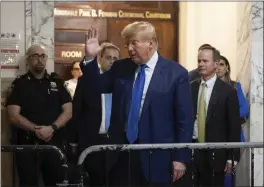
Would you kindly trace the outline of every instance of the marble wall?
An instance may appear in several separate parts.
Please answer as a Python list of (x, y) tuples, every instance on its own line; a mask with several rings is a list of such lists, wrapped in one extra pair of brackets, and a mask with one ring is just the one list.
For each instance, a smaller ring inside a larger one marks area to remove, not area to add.
[[(252, 2), (252, 37), (251, 60), (251, 70), (252, 68), (250, 91), (249, 90), (250, 95), (250, 142), (263, 142), (263, 2)], [(263, 148), (261, 149), (255, 149), (254, 152), (255, 153), (254, 158), (255, 163), (254, 174), (254, 186), (263, 186)]]
[(35, 2), (30, 1), (26, 1), (25, 4), (26, 10), (26, 44), (27, 48), (32, 44), (39, 44), (43, 45), (46, 49), (48, 53), (48, 57), (47, 68), (48, 72), (53, 72), (54, 70), (54, 2), (52, 1), (33, 1)]
[(252, 3), (250, 2), (241, 2), (237, 3), (237, 49), (236, 53), (237, 57), (236, 64), (236, 80), (240, 82), (242, 86), (245, 95), (247, 95), (249, 91), (249, 89), (251, 78), (251, 67), (250, 63), (251, 51), (251, 35), (252, 31), (251, 27), (252, 23), (252, 18), (251, 14), (252, 8)]
[[(252, 19), (251, 15), (252, 7), (252, 2), (239, 2), (236, 7), (237, 17), (237, 29), (236, 33), (237, 37), (237, 47), (236, 54), (237, 58), (235, 66), (237, 74), (236, 72), (235, 80), (240, 82), (244, 93), (248, 99), (249, 92), (249, 88), (251, 80), (251, 66), (250, 62), (251, 52), (251, 36), (252, 31), (251, 27)], [(250, 171), (250, 149), (241, 149), (241, 159), (238, 165), (237, 170), (237, 180), (236, 182), (237, 186), (250, 186), (250, 176), (248, 171)], [(249, 141), (250, 129), (249, 120), (245, 120), (247, 122), (242, 125), (246, 141)]]
[[(263, 2), (239, 2), (237, 5), (237, 59), (236, 63), (237, 73), (237, 81), (241, 82), (242, 88), (248, 100), (250, 107), (250, 113), (249, 120), (244, 124), (243, 128), (245, 135), (246, 141), (255, 142), (263, 142)], [(248, 172), (251, 168), (251, 159), (250, 150), (242, 150), (241, 160), (237, 169), (237, 186), (250, 186), (250, 173)], [(263, 186), (263, 149), (254, 149), (254, 186)]]

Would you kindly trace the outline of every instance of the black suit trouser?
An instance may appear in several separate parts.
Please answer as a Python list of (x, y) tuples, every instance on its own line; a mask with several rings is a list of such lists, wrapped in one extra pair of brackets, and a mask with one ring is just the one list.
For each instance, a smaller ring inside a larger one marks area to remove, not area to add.
[[(87, 156), (87, 157), (84, 162), (84, 168), (86, 172), (88, 172), (90, 183), (91, 186), (105, 186), (107, 182), (108, 175), (108, 171), (109, 163), (107, 157), (106, 159), (106, 155), (107, 155), (105, 151), (101, 151), (99, 152), (95, 152)], [(98, 136), (96, 139), (96, 145), (104, 145), (109, 143), (109, 140), (107, 135), (98, 135)]]
[[(224, 180), (225, 176), (224, 167), (226, 166), (222, 166), (223, 169), (221, 170), (217, 169), (217, 170), (212, 166), (212, 162), (209, 161), (213, 159), (209, 157), (208, 151), (210, 150), (195, 150), (194, 153), (194, 182), (195, 186), (211, 186), (220, 187), (224, 186)], [(217, 162), (219, 161), (215, 160), (215, 164), (219, 164)]]

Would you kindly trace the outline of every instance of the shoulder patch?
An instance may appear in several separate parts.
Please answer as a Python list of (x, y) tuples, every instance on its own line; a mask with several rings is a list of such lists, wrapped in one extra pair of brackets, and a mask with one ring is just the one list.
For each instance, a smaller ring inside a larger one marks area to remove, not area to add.
[(24, 77), (24, 75), (20, 76), (22, 75), (20, 75), (16, 77), (14, 81), (13, 79), (13, 83), (12, 81), (11, 85), (7, 90), (7, 94), (10, 95), (13, 91), (15, 87), (19, 84)]
[(56, 82), (51, 81), (50, 84), (51, 87), (53, 88), (57, 88), (57, 86)]

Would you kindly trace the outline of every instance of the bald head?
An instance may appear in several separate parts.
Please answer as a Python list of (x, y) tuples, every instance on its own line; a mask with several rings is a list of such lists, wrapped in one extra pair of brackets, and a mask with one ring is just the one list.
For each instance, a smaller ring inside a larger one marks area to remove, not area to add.
[(38, 44), (34, 44), (32, 45), (28, 48), (28, 49), (26, 53), (27, 56), (29, 56), (36, 53), (40, 52), (42, 54), (46, 54), (46, 52), (44, 46)]
[(45, 71), (46, 66), (47, 56), (45, 49), (43, 46), (36, 44), (32, 44), (28, 49), (26, 53), (27, 59), (27, 64), (29, 68), (30, 71), (35, 75), (41, 74), (42, 75)]

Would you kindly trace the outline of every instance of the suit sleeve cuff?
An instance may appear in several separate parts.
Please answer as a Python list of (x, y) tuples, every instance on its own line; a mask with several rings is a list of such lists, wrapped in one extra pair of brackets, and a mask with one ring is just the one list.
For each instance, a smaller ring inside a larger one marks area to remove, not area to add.
[(84, 58), (83, 64), (86, 65), (90, 63), (90, 62), (94, 60), (92, 59), (87, 60)]
[(191, 162), (191, 154), (192, 156), (191, 150), (187, 148), (183, 148), (183, 149), (174, 150), (172, 154), (173, 154), (173, 161), (175, 161), (187, 164)]

